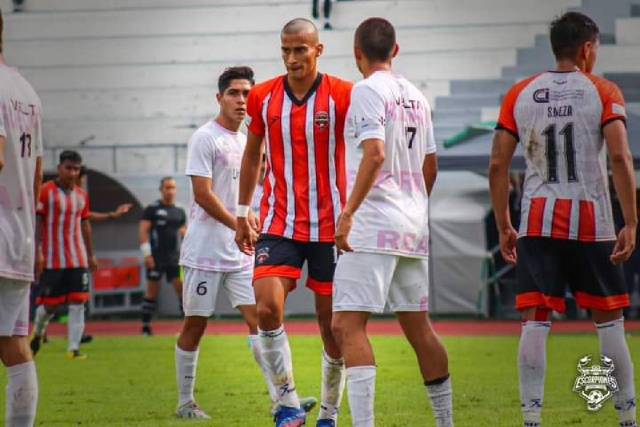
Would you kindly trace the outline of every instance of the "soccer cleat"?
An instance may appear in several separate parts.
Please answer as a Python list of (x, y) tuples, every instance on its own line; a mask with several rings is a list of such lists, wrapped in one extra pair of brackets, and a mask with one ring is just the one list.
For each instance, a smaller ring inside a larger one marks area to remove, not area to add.
[(93, 340), (93, 336), (88, 334), (87, 335), (83, 335), (80, 342), (82, 344), (91, 343)]
[(210, 419), (212, 418), (207, 414), (204, 411), (196, 402), (192, 401), (178, 407), (175, 413), (176, 416), (180, 418)]
[(301, 408), (296, 408), (284, 406), (280, 406), (276, 413), (274, 417), (275, 427), (297, 427), (304, 426), (306, 422), (306, 415), (305, 411)]
[(79, 351), (81, 350), (71, 350), (67, 352), (67, 358), (75, 360), (83, 360), (87, 359), (87, 355), (84, 354)]
[(150, 326), (143, 326), (142, 329), (142, 335), (147, 336), (152, 336), (153, 334), (152, 330)]
[(336, 424), (334, 420), (330, 419), (320, 419), (322, 420), (318, 420), (316, 424), (316, 427), (336, 427)]
[(30, 339), (30, 346), (32, 353), (33, 358), (37, 355), (41, 348), (43, 341), (43, 337), (37, 335), (33, 332)]
[[(300, 407), (307, 413), (311, 411), (317, 404), (317, 398), (309, 396), (311, 397), (304, 397), (300, 398)], [(275, 416), (276, 412), (280, 409), (280, 405), (278, 402), (274, 402), (272, 405), (270, 410), (271, 416)]]

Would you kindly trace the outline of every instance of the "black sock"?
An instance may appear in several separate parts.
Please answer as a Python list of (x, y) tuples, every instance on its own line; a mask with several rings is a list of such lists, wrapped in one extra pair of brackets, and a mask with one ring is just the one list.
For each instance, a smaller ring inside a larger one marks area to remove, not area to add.
[(142, 305), (142, 321), (143, 327), (148, 327), (152, 319), (156, 307), (156, 303), (154, 299), (150, 299), (144, 298)]

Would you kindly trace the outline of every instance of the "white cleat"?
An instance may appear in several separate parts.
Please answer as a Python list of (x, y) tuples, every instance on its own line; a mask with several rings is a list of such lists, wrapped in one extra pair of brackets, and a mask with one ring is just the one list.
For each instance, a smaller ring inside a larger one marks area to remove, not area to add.
[(211, 417), (207, 414), (204, 411), (196, 402), (192, 401), (178, 407), (175, 414), (178, 418), (206, 419), (211, 419)]

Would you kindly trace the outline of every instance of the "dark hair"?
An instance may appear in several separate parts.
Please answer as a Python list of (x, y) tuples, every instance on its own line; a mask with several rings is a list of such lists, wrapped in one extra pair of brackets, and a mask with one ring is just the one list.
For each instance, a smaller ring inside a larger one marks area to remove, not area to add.
[(572, 59), (576, 57), (580, 48), (587, 42), (594, 42), (598, 39), (599, 29), (596, 23), (590, 17), (578, 12), (568, 12), (553, 21), (550, 26), (550, 39), (553, 53), (557, 59)]
[(355, 45), (361, 49), (365, 57), (372, 61), (385, 61), (389, 59), (396, 44), (396, 36), (394, 27), (390, 22), (383, 18), (374, 17), (366, 20), (361, 23), (356, 30), (355, 35)]
[(160, 182), (160, 188), (162, 188), (162, 187), (166, 181), (175, 180), (174, 177), (170, 176), (166, 176), (162, 178)]
[(220, 94), (223, 94), (226, 89), (230, 86), (232, 80), (241, 79), (248, 80), (252, 86), (255, 84), (254, 76), (254, 72), (250, 67), (246, 66), (238, 66), (226, 68), (218, 78), (218, 90)]
[(79, 178), (81, 178), (86, 175), (87, 175), (88, 170), (86, 166), (82, 165), (80, 168), (79, 173)]
[(65, 162), (66, 161), (72, 161), (70, 162), (81, 164), (82, 162), (82, 158), (78, 152), (71, 150), (66, 150), (59, 154), (59, 163), (61, 164)]

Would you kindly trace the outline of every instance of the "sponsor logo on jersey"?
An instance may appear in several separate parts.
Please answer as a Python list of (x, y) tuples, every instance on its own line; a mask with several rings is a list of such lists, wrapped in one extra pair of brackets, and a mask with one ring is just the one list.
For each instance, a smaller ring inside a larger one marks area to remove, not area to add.
[(534, 92), (533, 95), (533, 100), (537, 103), (547, 103), (549, 102), (550, 92), (548, 88), (542, 88), (544, 89), (539, 89)]
[(582, 358), (578, 361), (577, 370), (581, 373), (577, 377), (574, 384), (573, 391), (575, 392), (587, 402), (587, 409), (590, 411), (598, 411), (607, 400), (611, 398), (613, 394), (619, 390), (616, 378), (612, 374), (615, 368), (612, 359), (602, 355), (600, 357), (602, 364), (591, 364), (592, 356), (589, 355)]

